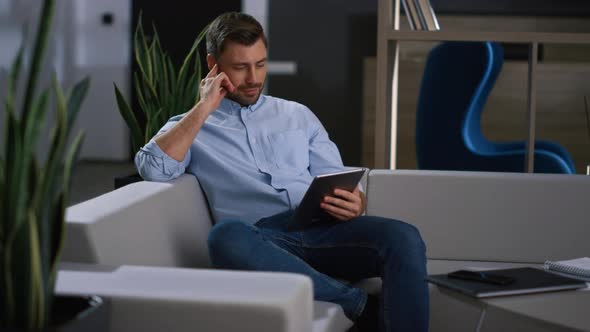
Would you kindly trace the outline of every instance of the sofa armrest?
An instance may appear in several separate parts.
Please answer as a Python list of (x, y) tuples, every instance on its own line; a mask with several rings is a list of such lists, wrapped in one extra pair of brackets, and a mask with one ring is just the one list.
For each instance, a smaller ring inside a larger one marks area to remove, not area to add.
[(100, 264), (117, 266), (126, 264), (139, 265), (205, 267), (210, 266), (207, 245), (207, 236), (212, 223), (207, 203), (196, 178), (188, 173), (174, 180), (166, 183), (145, 181), (131, 184), (116, 190), (68, 208), (66, 212), (66, 222), (67, 232), (62, 261)]
[(198, 269), (168, 268), (133, 266), (123, 266), (109, 272), (70, 270), (65, 269), (58, 272), (56, 290), (57, 294), (78, 295), (95, 294), (109, 299), (111, 316), (110, 331), (173, 331), (177, 332), (188, 331), (226, 332), (224, 331), (290, 332), (311, 331), (313, 315), (313, 291), (311, 279), (305, 276), (287, 273), (248, 272)]

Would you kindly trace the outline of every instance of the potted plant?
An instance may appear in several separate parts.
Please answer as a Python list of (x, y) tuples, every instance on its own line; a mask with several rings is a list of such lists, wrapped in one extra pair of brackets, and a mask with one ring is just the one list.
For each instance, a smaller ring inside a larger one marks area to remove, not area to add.
[[(206, 33), (207, 26), (200, 32), (184, 60), (179, 70), (176, 70), (171, 58), (163, 49), (155, 26), (152, 24), (153, 37), (149, 43), (144, 31), (141, 16), (134, 34), (134, 51), (138, 69), (134, 74), (133, 78), (139, 106), (138, 110), (133, 111), (115, 83), (114, 86), (119, 112), (130, 129), (133, 155), (152, 138), (165, 123), (173, 116), (186, 112), (199, 101), (199, 86), (202, 75), (202, 67), (198, 48)], [(134, 182), (141, 181), (141, 177), (136, 174), (127, 177), (115, 179), (115, 188)]]
[[(7, 95), (3, 114), (5, 118), (5, 144), (0, 155), (0, 328), (15, 331), (36, 331), (65, 324), (63, 317), (74, 318), (83, 313), (94, 311), (99, 300), (95, 299), (80, 299), (54, 296), (58, 262), (65, 235), (65, 212), (72, 170), (83, 140), (83, 133), (78, 134), (69, 144), (70, 131), (89, 86), (88, 77), (77, 84), (66, 97), (54, 76), (51, 89), (45, 89), (38, 95), (36, 89), (55, 7), (55, 0), (43, 0), (32, 57), (29, 66), (25, 92), (18, 108), (16, 98), (23, 57), (23, 46), (19, 51), (10, 70)], [(54, 95), (56, 124), (49, 138), (41, 137), (41, 131), (44, 125), (50, 93)], [(37, 143), (41, 140), (49, 140), (50, 150), (46, 159), (40, 162), (35, 155)]]

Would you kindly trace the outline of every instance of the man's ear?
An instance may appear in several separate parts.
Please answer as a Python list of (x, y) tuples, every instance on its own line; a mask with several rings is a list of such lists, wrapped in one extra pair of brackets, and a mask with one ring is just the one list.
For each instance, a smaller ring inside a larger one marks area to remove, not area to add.
[(210, 70), (215, 66), (216, 62), (216, 61), (213, 55), (209, 53), (208, 53), (206, 58), (207, 62), (208, 69)]

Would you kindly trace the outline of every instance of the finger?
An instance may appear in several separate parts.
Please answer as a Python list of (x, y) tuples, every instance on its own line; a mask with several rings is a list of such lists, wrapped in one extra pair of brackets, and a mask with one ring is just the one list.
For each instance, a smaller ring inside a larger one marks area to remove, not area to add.
[(331, 196), (327, 196), (323, 198), (323, 203), (325, 203), (341, 208), (345, 210), (354, 211), (355, 209), (356, 204), (353, 203), (342, 199)]
[(229, 92), (233, 92), (235, 89), (235, 87), (234, 86), (225, 73), (221, 72), (223, 73), (219, 73), (215, 79), (218, 83), (219, 81), (219, 86), (225, 89)]
[(328, 212), (331, 212), (338, 215), (345, 217), (349, 219), (354, 217), (356, 216), (352, 211), (336, 206), (330, 204), (322, 203), (321, 202), (320, 207), (323, 209)]
[(215, 77), (218, 73), (217, 74), (218, 70), (217, 64), (215, 64), (211, 69), (207, 75), (206, 78), (211, 78)]
[(220, 93), (221, 98), (224, 98), (227, 93), (227, 90), (223, 88), (220, 88), (219, 95)]
[(362, 214), (363, 209), (363, 205), (362, 198), (354, 201), (347, 201), (334, 197), (330, 196), (326, 196), (323, 200), (324, 203), (332, 205), (338, 207), (351, 213), (355, 216)]
[(235, 87), (231, 81), (226, 76), (224, 80), (222, 80), (221, 85), (223, 87), (230, 92), (234, 92), (235, 91)]
[(357, 203), (361, 202), (360, 195), (344, 190), (339, 189), (335, 189), (334, 193), (334, 197), (337, 197), (349, 202)]

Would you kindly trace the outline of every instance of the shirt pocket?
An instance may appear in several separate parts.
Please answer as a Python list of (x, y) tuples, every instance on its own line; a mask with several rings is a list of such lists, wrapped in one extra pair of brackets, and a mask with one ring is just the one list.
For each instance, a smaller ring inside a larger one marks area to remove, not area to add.
[(303, 130), (289, 130), (282, 132), (269, 135), (268, 136), (272, 153), (272, 157), (277, 168), (287, 170), (297, 171), (301, 172), (309, 167), (309, 149), (307, 136)]

